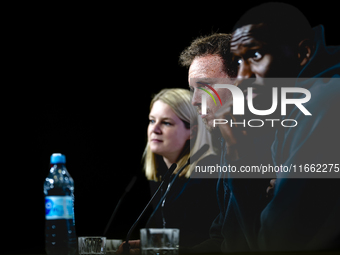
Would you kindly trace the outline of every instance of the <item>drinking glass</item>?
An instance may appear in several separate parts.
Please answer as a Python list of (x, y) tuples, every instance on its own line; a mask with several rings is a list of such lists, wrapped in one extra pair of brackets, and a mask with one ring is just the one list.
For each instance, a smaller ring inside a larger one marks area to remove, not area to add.
[(106, 254), (106, 237), (78, 237), (78, 245), (79, 253), (80, 255), (99, 254)]
[(140, 230), (141, 251), (142, 255), (178, 255), (179, 247), (179, 234), (180, 230), (171, 228), (151, 228), (145, 229), (145, 228)]

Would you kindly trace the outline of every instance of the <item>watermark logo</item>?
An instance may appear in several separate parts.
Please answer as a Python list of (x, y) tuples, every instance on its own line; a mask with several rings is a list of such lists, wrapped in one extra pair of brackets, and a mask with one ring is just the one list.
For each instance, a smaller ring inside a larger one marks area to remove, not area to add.
[[(281, 115), (286, 115), (286, 108), (288, 104), (292, 104), (296, 106), (305, 115), (312, 115), (302, 104), (307, 102), (311, 99), (311, 94), (308, 90), (304, 88), (292, 87), (287, 87), (285, 88), (281, 88)], [(236, 86), (228, 84), (216, 84), (215, 87), (228, 89), (231, 93), (233, 97), (233, 115), (244, 115), (244, 111), (245, 99), (244, 95), (241, 89)], [(278, 104), (278, 88), (273, 86), (272, 91), (272, 105), (270, 109), (264, 110), (259, 110), (254, 108), (253, 101), (253, 96), (252, 87), (249, 87), (247, 92), (247, 102), (246, 102), (251, 113), (261, 116), (268, 115), (272, 114), (277, 108)], [(287, 93), (298, 93), (305, 94), (305, 98), (287, 98)], [(206, 114), (206, 99), (205, 94), (202, 94), (202, 114)], [(211, 93), (204, 89), (200, 88), (209, 94), (213, 99), (216, 106), (216, 102)], [(210, 86), (209, 88), (220, 98), (215, 90)], [(203, 84), (206, 86), (208, 84)], [(222, 106), (221, 99), (220, 101)]]
[[(208, 94), (214, 102), (215, 106), (223, 105), (220, 95), (226, 92), (223, 90), (228, 90), (228, 94), (231, 94), (233, 104), (232, 109), (232, 114), (235, 115), (244, 116), (246, 119), (238, 119), (239, 123), (234, 119), (213, 119), (213, 127), (214, 127), (228, 123), (232, 127), (237, 124), (237, 125), (253, 127), (262, 127), (268, 122), (273, 128), (276, 122), (281, 122), (282, 127), (294, 127), (298, 125), (297, 121), (294, 119), (287, 119), (289, 118), (280, 119), (278, 115), (285, 116), (289, 113), (289, 107), (296, 107), (303, 115), (310, 116), (313, 114), (303, 105), (311, 100), (311, 92), (306, 88), (290, 86), (288, 85), (293, 85), (293, 80), (289, 79), (271, 79), (260, 85), (255, 83), (249, 83), (245, 93), (239, 86), (220, 83), (221, 81), (211, 83), (199, 82), (195, 82), (202, 85), (197, 88), (207, 93), (201, 93), (201, 115), (207, 115), (207, 102)], [(261, 118), (251, 119), (247, 119), (245, 115), (249, 116), (262, 116)], [(257, 96), (262, 94), (261, 101), (257, 98), (257, 102), (253, 99)], [(245, 114), (246, 110), (252, 115)], [(255, 91), (251, 84), (255, 85)], [(261, 107), (258, 102), (262, 102), (262, 106)], [(264, 105), (268, 106), (265, 109), (263, 106)], [(217, 97), (219, 101), (218, 103), (216, 97)]]
[[(222, 105), (223, 105), (220, 97), (216, 90), (211, 86), (208, 84), (201, 82), (196, 82), (198, 83), (202, 85), (203, 85), (211, 90), (217, 97), (222, 107)], [(202, 114), (206, 114), (206, 109), (207, 105), (206, 100), (206, 94), (202, 94), (202, 110), (201, 108)], [(209, 91), (204, 88), (200, 87), (197, 88), (200, 89), (206, 92), (213, 100), (216, 106), (218, 106), (217, 105), (216, 101), (214, 97)]]
[[(303, 88), (281, 88), (281, 115), (286, 115), (286, 108), (288, 104), (293, 104), (302, 111), (304, 115), (313, 115), (301, 104), (308, 102), (311, 97), (311, 93), (307, 89)], [(233, 112), (234, 115), (244, 115), (244, 107), (245, 99), (243, 93), (241, 89), (233, 85), (225, 84), (216, 84), (215, 87), (228, 89), (231, 93), (233, 97), (233, 105), (234, 103)], [(273, 113), (276, 109), (278, 105), (278, 92), (276, 87), (272, 88), (272, 105), (270, 109), (264, 110), (256, 110), (253, 104), (252, 89), (250, 86), (248, 89), (247, 103), (249, 111), (256, 115), (269, 115)], [(286, 96), (289, 93), (298, 93), (305, 94), (305, 98), (293, 98), (291, 99)], [(204, 98), (205, 94), (202, 94), (202, 112), (203, 114), (207, 113), (203, 111), (207, 106), (206, 98)], [(212, 95), (207, 90), (200, 88), (207, 92), (214, 100), (216, 106), (216, 102)], [(213, 90), (220, 100), (221, 100), (216, 91), (217, 90)], [(213, 89), (210, 85), (209, 89)], [(207, 86), (207, 84), (204, 85)]]

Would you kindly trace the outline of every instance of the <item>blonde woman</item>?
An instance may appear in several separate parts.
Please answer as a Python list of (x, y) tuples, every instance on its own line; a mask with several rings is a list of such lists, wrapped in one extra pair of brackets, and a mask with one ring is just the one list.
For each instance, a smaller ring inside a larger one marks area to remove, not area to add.
[[(210, 135), (196, 110), (191, 104), (189, 91), (184, 89), (162, 89), (152, 100), (150, 106), (149, 123), (147, 131), (148, 140), (143, 157), (145, 174), (150, 184), (151, 194), (153, 194), (158, 187), (164, 173), (173, 163), (177, 163), (176, 173), (199, 148), (206, 144), (210, 146), (208, 151), (198, 160), (200, 165), (213, 165), (217, 157), (213, 150), (212, 141)], [(153, 222), (153, 227), (180, 228), (180, 243), (181, 247), (191, 247), (209, 238), (209, 229), (213, 220), (218, 214), (218, 208), (215, 191), (216, 187), (216, 179), (203, 179), (189, 178), (197, 162), (194, 162), (183, 170), (171, 189), (164, 205)], [(154, 206), (158, 203), (167, 186), (165, 184), (163, 190), (155, 200)]]
[[(147, 179), (149, 180), (160, 181), (157, 168), (164, 162), (168, 168), (174, 163), (178, 165), (175, 173), (186, 163), (189, 157), (205, 144), (210, 145), (209, 149), (201, 158), (201, 159), (209, 155), (214, 154), (210, 133), (208, 133), (202, 120), (198, 115), (196, 110), (191, 104), (189, 91), (184, 89), (164, 89), (153, 97), (150, 105), (149, 124), (147, 132), (148, 138), (148, 142), (145, 149), (144, 156), (144, 168)], [(182, 170), (181, 176), (189, 177), (196, 164), (196, 162)], [(190, 144), (192, 148), (190, 151)]]

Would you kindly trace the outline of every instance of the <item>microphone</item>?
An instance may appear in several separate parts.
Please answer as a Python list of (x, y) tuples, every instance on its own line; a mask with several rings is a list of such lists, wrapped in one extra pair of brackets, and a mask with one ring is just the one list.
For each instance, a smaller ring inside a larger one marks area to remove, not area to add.
[(186, 167), (190, 164), (194, 163), (196, 161), (209, 149), (209, 145), (208, 144), (204, 144), (191, 158), (189, 158), (185, 165), (178, 171), (172, 180), (169, 184), (167, 189), (151, 215), (148, 220), (146, 224), (145, 228), (148, 228), (149, 225), (151, 220), (154, 216), (158, 209), (165, 199), (171, 188), (176, 179), (183, 170)]
[(123, 245), (123, 254), (129, 254), (130, 247), (129, 243), (130, 237), (137, 224), (140, 220), (140, 219), (144, 214), (147, 209), (150, 205), (153, 200), (163, 185), (168, 176), (169, 175), (176, 169), (177, 165), (176, 163), (173, 163), (164, 175), (163, 181), (162, 181), (152, 197), (137, 219), (132, 226), (128, 232), (125, 243)]
[(192, 157), (188, 159), (188, 162), (191, 162), (188, 164), (190, 164), (196, 161), (209, 149), (209, 145), (208, 144), (204, 144)]
[(119, 207), (125, 196), (131, 189), (135, 183), (137, 179), (137, 176), (134, 176), (131, 180), (127, 187), (126, 187), (124, 192), (120, 199), (119, 200), (114, 210), (106, 227), (104, 231), (103, 236), (106, 236), (107, 231), (109, 228), (117, 212)]

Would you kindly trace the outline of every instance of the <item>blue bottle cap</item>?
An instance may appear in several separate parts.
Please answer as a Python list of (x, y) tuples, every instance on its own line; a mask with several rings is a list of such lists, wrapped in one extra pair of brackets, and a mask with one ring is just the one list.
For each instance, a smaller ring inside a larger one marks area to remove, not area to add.
[(66, 163), (66, 159), (65, 155), (64, 155), (60, 153), (54, 153), (51, 155), (50, 162), (52, 164), (64, 164)]

